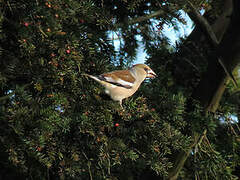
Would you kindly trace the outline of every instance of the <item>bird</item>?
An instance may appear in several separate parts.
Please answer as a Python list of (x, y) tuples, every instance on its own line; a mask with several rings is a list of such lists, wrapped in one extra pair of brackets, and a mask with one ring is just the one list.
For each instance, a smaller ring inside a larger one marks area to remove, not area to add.
[(96, 75), (83, 74), (93, 79), (98, 82), (105, 87), (105, 93), (109, 95), (113, 101), (118, 101), (122, 109), (123, 109), (122, 102), (122, 100), (131, 96), (137, 91), (143, 81), (147, 78), (154, 78), (157, 76), (155, 72), (147, 65), (143, 64), (134, 64), (130, 69), (126, 70), (118, 70), (98, 75), (94, 76)]

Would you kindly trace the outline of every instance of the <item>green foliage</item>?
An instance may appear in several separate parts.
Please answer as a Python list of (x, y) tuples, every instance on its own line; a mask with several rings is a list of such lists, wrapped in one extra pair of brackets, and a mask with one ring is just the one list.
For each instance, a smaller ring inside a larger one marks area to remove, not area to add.
[[(227, 132), (228, 125), (219, 123), (219, 118), (225, 118), (235, 110), (229, 106), (223, 106), (220, 116), (204, 116), (202, 107), (195, 101), (190, 112), (188, 106), (191, 91), (199, 80), (199, 76), (206, 68), (206, 56), (200, 56), (205, 60), (199, 63), (199, 59), (195, 59), (198, 55), (189, 54), (189, 59), (193, 58), (199, 68), (199, 72), (192, 70), (192, 66), (185, 62), (178, 62), (180, 55), (186, 54), (179, 50), (183, 45), (174, 49), (168, 44), (168, 40), (159, 32), (164, 24), (173, 25), (177, 30), (176, 21), (184, 22), (178, 11), (185, 8), (185, 3), (181, 0), (178, 5), (172, 1), (145, 1), (141, 0), (127, 1), (104, 1), (50, 0), (46, 1), (34, 0), (26, 1), (6, 1), (1, 4), (0, 29), (1, 35), (0, 60), (0, 168), (0, 174), (10, 174), (1, 176), (6, 179), (15, 179), (21, 175), (22, 179), (146, 179), (150, 177), (167, 178), (169, 169), (173, 167), (177, 152), (186, 151), (192, 142), (191, 135), (195, 132), (202, 133), (204, 129), (208, 130), (208, 137), (202, 141), (189, 159), (185, 168), (181, 173), (181, 179), (192, 179), (197, 175), (202, 178), (206, 177), (213, 179), (218, 176), (227, 179), (232, 178), (235, 168), (239, 167), (239, 139)], [(140, 35), (149, 56), (148, 63), (159, 77), (151, 81), (147, 79), (136, 94), (124, 101), (124, 110), (121, 109), (118, 103), (102, 97), (103, 88), (98, 84), (82, 75), (83, 73), (98, 74), (120, 68), (114, 65), (126, 66), (131, 63), (136, 55)], [(135, 24), (128, 24), (129, 21), (160, 9), (164, 10), (163, 15), (152, 20), (141, 21)], [(119, 51), (115, 51), (109, 33), (115, 33), (119, 35), (121, 43)], [(175, 72), (175, 67), (186, 68), (184, 73)], [(178, 77), (185, 77), (184, 82), (180, 83)]]

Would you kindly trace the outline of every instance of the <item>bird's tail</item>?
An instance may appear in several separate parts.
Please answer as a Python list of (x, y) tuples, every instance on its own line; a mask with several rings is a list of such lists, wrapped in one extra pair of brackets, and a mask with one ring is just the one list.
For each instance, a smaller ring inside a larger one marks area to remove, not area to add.
[(104, 86), (108, 86), (109, 84), (109, 83), (104, 81), (101, 76), (95, 76), (87, 74), (83, 73), (85, 74), (81, 74), (83, 75), (91, 78), (95, 80)]
[(81, 74), (83, 75), (91, 78), (99, 82), (100, 80), (95, 76), (84, 73), (85, 74)]

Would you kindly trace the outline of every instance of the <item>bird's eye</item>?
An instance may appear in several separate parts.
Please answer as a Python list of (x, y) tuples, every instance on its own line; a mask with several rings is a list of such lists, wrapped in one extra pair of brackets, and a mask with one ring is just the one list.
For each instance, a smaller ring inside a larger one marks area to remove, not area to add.
[(145, 71), (148, 72), (148, 68), (144, 68)]

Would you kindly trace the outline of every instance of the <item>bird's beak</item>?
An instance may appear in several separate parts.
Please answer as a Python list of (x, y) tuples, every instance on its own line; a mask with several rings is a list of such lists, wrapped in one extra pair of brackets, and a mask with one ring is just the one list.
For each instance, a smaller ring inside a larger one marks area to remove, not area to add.
[(147, 78), (153, 78), (157, 77), (157, 76), (155, 72), (151, 70), (149, 70), (147, 74)]

